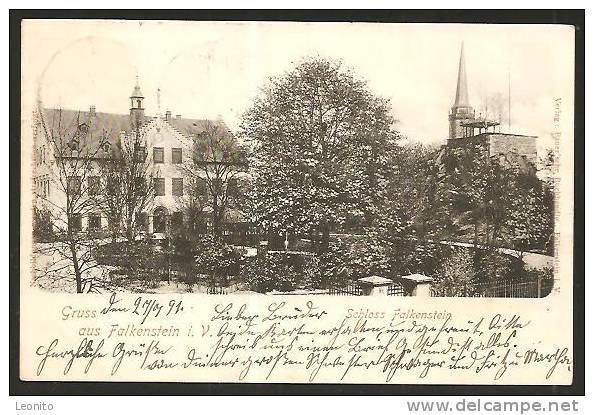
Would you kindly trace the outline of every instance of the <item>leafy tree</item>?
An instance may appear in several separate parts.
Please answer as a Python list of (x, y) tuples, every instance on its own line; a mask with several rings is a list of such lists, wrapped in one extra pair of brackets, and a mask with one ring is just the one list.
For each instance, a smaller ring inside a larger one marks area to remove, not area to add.
[(252, 143), (254, 152), (251, 164), (254, 172), (253, 215), (256, 222), (268, 232), (321, 235), (320, 251), (325, 251), (328, 246), (330, 229), (348, 222), (368, 225), (373, 222), (386, 191), (386, 177), (391, 167), (389, 161), (398, 135), (392, 128), (395, 120), (390, 114), (389, 102), (372, 94), (364, 81), (357, 79), (353, 73), (338, 63), (316, 57), (305, 59), (294, 68), (281, 76), (270, 80), (244, 116), (241, 127), (243, 136)]
[(516, 187), (516, 191), (509, 201), (510, 208), (505, 223), (506, 228), (514, 247), (522, 251), (534, 248), (544, 249), (549, 241), (552, 237), (554, 230), (553, 196), (547, 187), (538, 182), (534, 182), (523, 186), (520, 184)]
[(407, 144), (396, 148), (392, 162), (393, 171), (389, 178), (388, 190), (382, 212), (389, 210), (398, 213), (403, 226), (412, 227), (411, 233), (416, 234), (420, 237), (434, 229), (427, 224), (433, 213), (430, 209), (432, 206), (430, 198), (435, 195), (432, 188), (433, 183), (429, 179), (434, 172), (436, 149), (420, 144)]
[(430, 181), (427, 212), (434, 229), (443, 229), (442, 237), (450, 240), (463, 239), (471, 234), (475, 245), (512, 246), (523, 250), (529, 247), (543, 247), (552, 233), (553, 216), (553, 196), (546, 182), (541, 181), (533, 172), (522, 168), (521, 163), (514, 161), (514, 156), (498, 157), (490, 157), (483, 145), (469, 143), (461, 148), (444, 148), (435, 162), (438, 166), (435, 173), (428, 176)]

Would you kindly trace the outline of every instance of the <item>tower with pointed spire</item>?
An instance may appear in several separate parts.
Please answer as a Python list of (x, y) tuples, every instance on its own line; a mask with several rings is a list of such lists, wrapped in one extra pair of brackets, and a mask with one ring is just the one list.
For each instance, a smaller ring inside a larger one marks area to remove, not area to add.
[(475, 118), (475, 112), (469, 102), (467, 82), (465, 63), (464, 44), (462, 41), (460, 55), (456, 93), (454, 103), (449, 113), (449, 139), (460, 138), (464, 136), (464, 128), (462, 124), (471, 121)]
[(135, 128), (141, 125), (144, 119), (144, 107), (143, 103), (144, 97), (141, 91), (139, 84), (138, 75), (136, 77), (136, 83), (134, 88), (130, 97), (131, 104), (130, 109), (130, 115), (131, 125)]

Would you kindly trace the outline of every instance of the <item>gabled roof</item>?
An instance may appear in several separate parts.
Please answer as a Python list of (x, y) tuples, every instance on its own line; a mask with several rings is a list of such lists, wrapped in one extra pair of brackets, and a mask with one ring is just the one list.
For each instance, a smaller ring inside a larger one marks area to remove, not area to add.
[(214, 123), (220, 125), (223, 129), (228, 129), (225, 123), (221, 120), (194, 119), (180, 118), (171, 118), (167, 122), (182, 134), (186, 135), (191, 136), (204, 132), (207, 128), (208, 123)]
[[(82, 111), (52, 108), (42, 108), (43, 118), (48, 131), (59, 132), (69, 138), (74, 136), (80, 127), (88, 128), (88, 133), (84, 135), (90, 140), (91, 145), (98, 144), (101, 137), (105, 136), (109, 144), (110, 152), (101, 152), (100, 157), (119, 157), (119, 140), (122, 132), (129, 132), (133, 129), (129, 114), (119, 114), (100, 112), (92, 114), (88, 111)], [(227, 125), (221, 120), (215, 120), (179, 118), (172, 118), (166, 121), (180, 133), (186, 136), (194, 136), (206, 131), (209, 122), (216, 124), (227, 130)], [(146, 121), (150, 123), (151, 117), (144, 116)]]
[(119, 138), (122, 131), (127, 131), (131, 129), (130, 119), (129, 115), (98, 112), (93, 113), (73, 110), (69, 110), (53, 108), (43, 108), (42, 113), (46, 129), (50, 132), (62, 135), (65, 141), (70, 138), (74, 137), (81, 128), (86, 129), (85, 137), (88, 141), (89, 151), (93, 152), (103, 136), (109, 144), (110, 151), (101, 151), (97, 156), (102, 157), (118, 156), (119, 152)]

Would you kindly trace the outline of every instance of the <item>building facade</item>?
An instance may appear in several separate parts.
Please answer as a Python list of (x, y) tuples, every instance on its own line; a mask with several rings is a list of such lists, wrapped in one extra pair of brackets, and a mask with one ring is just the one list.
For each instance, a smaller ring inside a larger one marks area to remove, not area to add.
[[(208, 169), (195, 169), (193, 156), (200, 140), (205, 140), (205, 131), (213, 125), (222, 130), (228, 129), (222, 120), (190, 119), (179, 116), (172, 117), (171, 111), (153, 116), (145, 114), (143, 95), (138, 80), (130, 96), (130, 114), (98, 113), (93, 105), (85, 112), (45, 108), (40, 104), (35, 115), (34, 130), (34, 173), (33, 182), (36, 208), (49, 211), (58, 230), (64, 230), (66, 226), (65, 214), (74, 197), (68, 193), (77, 188), (76, 203), (89, 206), (74, 215), (72, 226), (77, 231), (99, 231), (108, 229), (109, 216), (98, 203), (92, 203), (97, 194), (107, 188), (109, 166), (121, 160), (124, 149), (139, 143), (138, 153), (147, 165), (147, 175), (150, 182), (151, 196), (135, 220), (141, 233), (164, 235), (173, 222), (182, 222), (187, 219), (184, 214), (197, 196), (205, 202), (200, 205), (207, 223), (210, 211), (206, 201), (210, 195), (209, 190)], [(236, 188), (237, 184), (230, 180), (223, 185)], [(77, 139), (77, 131), (84, 131), (84, 139)], [(241, 179), (243, 172), (233, 175), (233, 180)], [(243, 165), (236, 168), (242, 170)]]

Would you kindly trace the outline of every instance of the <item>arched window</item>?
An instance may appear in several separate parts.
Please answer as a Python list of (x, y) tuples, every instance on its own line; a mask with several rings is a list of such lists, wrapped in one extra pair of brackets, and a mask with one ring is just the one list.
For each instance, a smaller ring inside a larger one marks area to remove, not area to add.
[(163, 233), (166, 231), (167, 217), (167, 213), (165, 208), (161, 207), (157, 207), (153, 214), (153, 233)]

